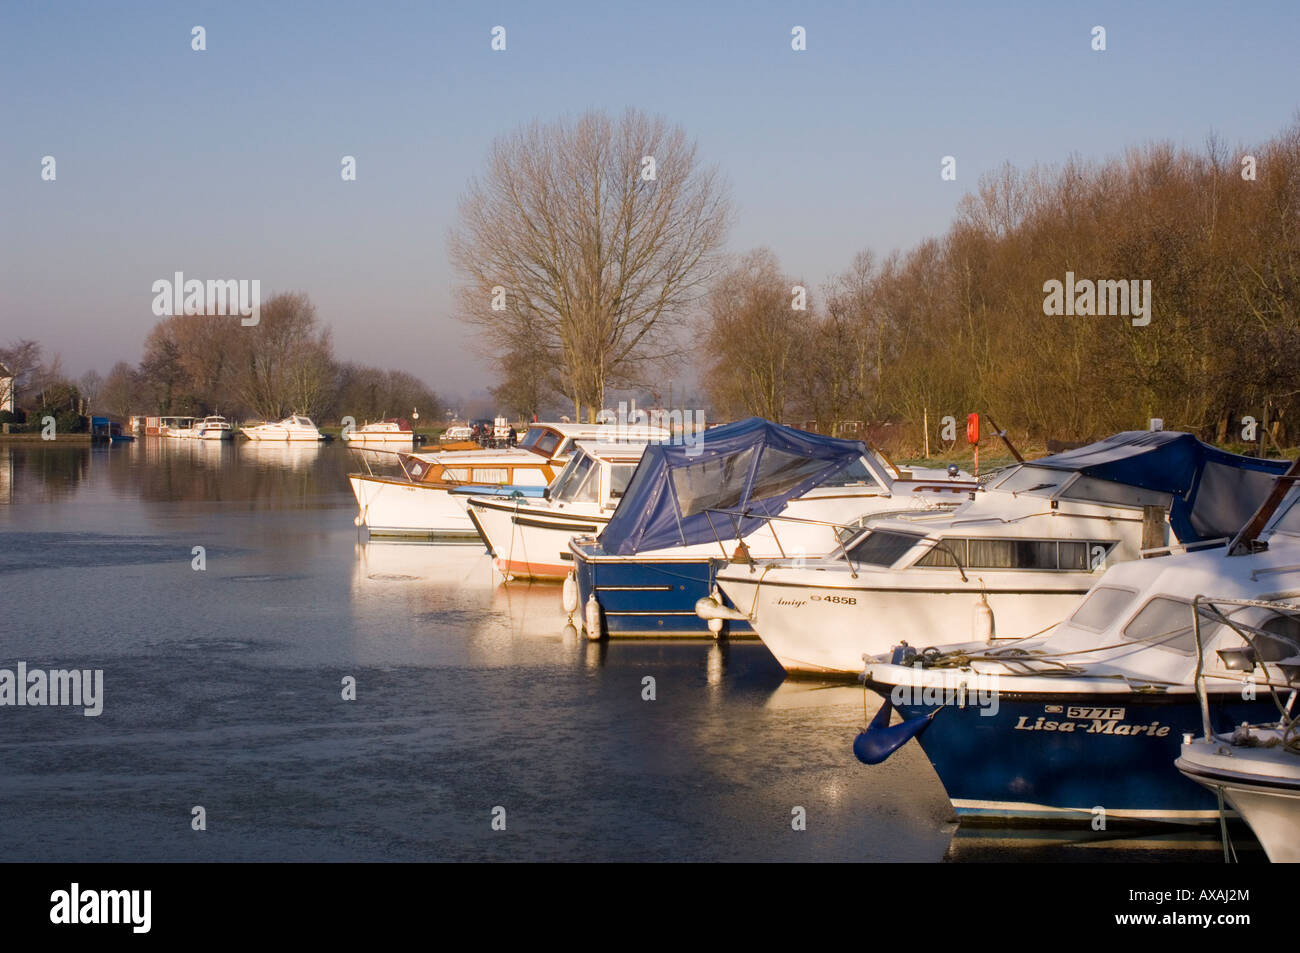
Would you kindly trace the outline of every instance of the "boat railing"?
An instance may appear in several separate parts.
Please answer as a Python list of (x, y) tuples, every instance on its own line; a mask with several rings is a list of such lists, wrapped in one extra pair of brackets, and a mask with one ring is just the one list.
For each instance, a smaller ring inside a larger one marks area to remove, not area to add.
[[(848, 524), (806, 517), (798, 517), (782, 515), (757, 514), (750, 511), (725, 508), (706, 508), (704, 511), (725, 558), (727, 558), (725, 544), (719, 535), (710, 513), (724, 516), (731, 522), (735, 540), (744, 541), (740, 531), (740, 520), (746, 518), (760, 520), (771, 527), (773, 537), (782, 558), (789, 558), (773, 523), (780, 522), (826, 527), (830, 530), (835, 542), (835, 546), (849, 565), (852, 577), (857, 578), (856, 568), (849, 558), (844, 546), (845, 539), (843, 531), (849, 531), (849, 538), (866, 527), (857, 521)], [(871, 519), (876, 519), (878, 514), (871, 514)]]
[(1197, 656), (1194, 685), (1201, 711), (1204, 739), (1208, 742), (1214, 737), (1206, 688), (1205, 649), (1202, 627), (1202, 618), (1212, 623), (1225, 625), (1241, 637), (1248, 647), (1244, 650), (1220, 650), (1220, 656), (1231, 671), (1233, 665), (1239, 665), (1244, 672), (1253, 671), (1257, 664), (1266, 664), (1264, 684), (1272, 695), (1281, 715), (1286, 717), (1295, 700), (1295, 680), (1289, 677), (1286, 686), (1292, 689), (1291, 698), (1284, 705), (1277, 695), (1276, 688), (1280, 687), (1268, 676), (1266, 663), (1262, 662), (1256, 643), (1257, 637), (1287, 643), (1300, 657), (1300, 639), (1281, 633), (1269, 631), (1234, 618), (1220, 607), (1247, 608), (1261, 608), (1300, 618), (1300, 604), (1259, 599), (1221, 598), (1197, 594), (1192, 601), (1193, 627)]
[(1139, 554), (1142, 558), (1185, 553), (1204, 548), (1211, 548), (1225, 545), (1230, 541), (1230, 537), (1217, 537), (1219, 538), (1181, 543), (1176, 543), (1164, 546), (1139, 549)]

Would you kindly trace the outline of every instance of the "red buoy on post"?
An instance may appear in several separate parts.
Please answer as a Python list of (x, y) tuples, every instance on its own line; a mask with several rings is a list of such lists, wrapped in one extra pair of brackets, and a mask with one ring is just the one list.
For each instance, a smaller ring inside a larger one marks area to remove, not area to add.
[(972, 413), (968, 415), (967, 424), (967, 439), (970, 444), (974, 446), (974, 474), (977, 478), (979, 473), (978, 458), (978, 448), (980, 432), (980, 421), (978, 413)]

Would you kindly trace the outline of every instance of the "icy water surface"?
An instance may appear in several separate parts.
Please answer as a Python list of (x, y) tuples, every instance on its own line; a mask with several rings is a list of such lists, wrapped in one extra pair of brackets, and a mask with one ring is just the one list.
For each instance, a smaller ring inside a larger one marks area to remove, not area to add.
[[(150, 438), (117, 447), (0, 444), (0, 667), (103, 669), (103, 713), (89, 718), (78, 708), (0, 707), (0, 855), (10, 860), (819, 860), (849, 861), (1219, 859), (1216, 837), (1182, 835), (1066, 842), (1014, 832), (957, 831), (943, 790), (915, 744), (872, 770), (854, 760), (850, 746), (865, 717), (861, 687), (787, 680), (760, 642), (621, 642), (595, 646), (566, 633), (558, 585), (503, 584), (480, 547), (363, 542), (352, 522), (356, 509), (344, 475), (366, 464), (345, 448), (205, 444)], [(190, 829), (195, 805), (206, 811), (206, 831)], [(792, 830), (793, 808), (806, 809), (807, 830)], [(356, 678), (356, 701), (341, 698), (347, 677)], [(655, 701), (642, 699), (646, 676), (655, 678)], [(492, 829), (495, 808), (504, 808), (505, 830)]]

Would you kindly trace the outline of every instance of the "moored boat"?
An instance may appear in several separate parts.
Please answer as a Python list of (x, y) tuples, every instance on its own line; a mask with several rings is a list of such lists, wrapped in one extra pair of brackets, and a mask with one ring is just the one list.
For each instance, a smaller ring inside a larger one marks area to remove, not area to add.
[(293, 414), (277, 422), (267, 422), (241, 428), (241, 432), (250, 440), (274, 442), (312, 442), (324, 440), (324, 436), (307, 416)]
[(788, 672), (843, 676), (859, 675), (862, 655), (881, 653), (902, 639), (1017, 639), (1043, 631), (1067, 616), (1110, 566), (1153, 552), (1207, 545), (1233, 534), (1258, 506), (1288, 462), (1237, 456), (1204, 444), (1189, 433), (1126, 432), (1085, 447), (1011, 467), (953, 511), (898, 514), (877, 519), (845, 538), (842, 549), (818, 560), (771, 559), (730, 564), (717, 570), (716, 583)]
[(219, 415), (210, 415), (198, 422), (194, 429), (194, 438), (209, 441), (233, 440), (234, 432), (233, 427), (227, 419)]
[[(872, 725), (853, 746), (860, 760), (877, 764), (913, 736), (922, 745), (960, 818), (1058, 822), (1081, 824), (1126, 820), (1210, 823), (1220, 816), (1214, 797), (1173, 768), (1185, 735), (1204, 724), (1195, 686), (1200, 683), (1211, 710), (1210, 732), (1222, 734), (1241, 722), (1259, 722), (1276, 710), (1269, 691), (1287, 686), (1279, 652), (1259, 654), (1255, 671), (1244, 670), (1234, 659), (1246, 644), (1236, 628), (1284, 631), (1294, 625), (1291, 614), (1269, 603), (1300, 597), (1300, 514), (1293, 502), (1264, 535), (1226, 546), (1117, 564), (1111, 567), (1069, 617), (1045, 634), (998, 645), (976, 642), (942, 645), (942, 631), (931, 633), (935, 648), (900, 645), (890, 654), (865, 658), (865, 684), (885, 700)], [(1208, 592), (1240, 602), (1224, 619), (1204, 610), (1199, 597)], [(903, 717), (903, 724), (888, 725), (893, 709)]]
[(369, 447), (408, 447), (416, 442), (416, 436), (409, 422), (403, 418), (390, 418), (379, 422), (367, 423), (361, 427), (353, 429), (345, 429), (342, 435), (343, 441), (350, 445)]
[(470, 496), (542, 497), (548, 484), (564, 469), (580, 439), (632, 444), (667, 438), (667, 432), (659, 428), (537, 423), (531, 426), (517, 448), (500, 450), (438, 451), (398, 453), (401, 475), (349, 473), (349, 481), (359, 505), (358, 525), (366, 527), (373, 535), (472, 541), (480, 536), (465, 508)]

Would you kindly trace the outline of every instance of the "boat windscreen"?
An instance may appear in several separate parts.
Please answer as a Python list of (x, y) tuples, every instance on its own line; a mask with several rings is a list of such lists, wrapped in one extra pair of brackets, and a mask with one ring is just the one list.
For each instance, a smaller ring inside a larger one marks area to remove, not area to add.
[(907, 534), (884, 531), (872, 531), (847, 551), (849, 558), (852, 563), (886, 567), (891, 566), (925, 536), (917, 534)]
[(523, 441), (518, 445), (522, 448), (533, 451), (544, 456), (551, 457), (561, 442), (561, 435), (548, 428), (538, 427), (532, 427), (526, 433)]
[(994, 489), (1015, 493), (1030, 493), (1046, 495), (1057, 491), (1072, 474), (1070, 472), (1026, 465), (1014, 468), (995, 485)]
[(1135, 597), (1136, 593), (1131, 590), (1107, 586), (1096, 588), (1086, 596), (1069, 619), (1070, 624), (1094, 631), (1102, 631), (1117, 618), (1124, 609)]
[(822, 486), (877, 486), (878, 482), (874, 475), (869, 471), (863, 460), (859, 458), (851, 463), (842, 470), (822, 483)]

